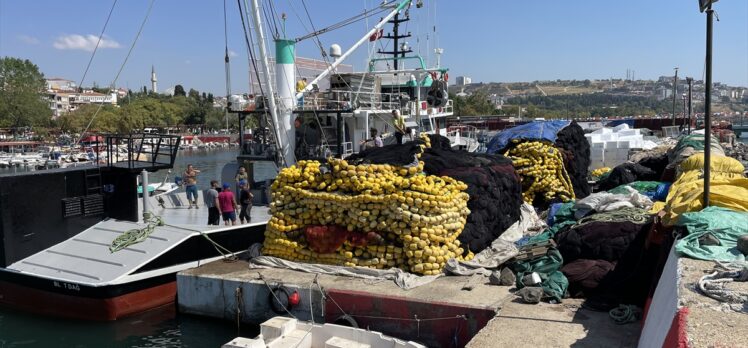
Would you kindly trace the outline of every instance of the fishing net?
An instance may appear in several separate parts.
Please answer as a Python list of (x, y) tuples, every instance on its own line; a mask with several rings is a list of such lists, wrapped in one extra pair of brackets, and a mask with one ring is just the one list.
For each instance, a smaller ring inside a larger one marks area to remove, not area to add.
[(572, 122), (567, 126), (560, 130), (557, 134), (557, 138), (555, 144), (557, 148), (563, 149), (564, 161), (564, 166), (571, 180), (576, 198), (583, 198), (587, 196), (591, 193), (591, 189), (587, 181), (588, 173), (588, 169), (590, 165), (590, 145), (584, 135), (583, 129), (576, 122)]
[(300, 161), (295, 165), (281, 170), (272, 187), (271, 218), (266, 229), (263, 254), (291, 260), (382, 269), (396, 267), (427, 275), (440, 273), (448, 258), (471, 259), (473, 254), (464, 251), (456, 237), (462, 232), (468, 214), (466, 185), (452, 178), (422, 175), (422, 164), (406, 167), (387, 164), (353, 164), (341, 159), (330, 158), (326, 162)]
[(653, 170), (637, 163), (632, 163), (628, 162), (619, 165), (614, 168), (607, 177), (599, 181), (599, 187), (601, 191), (607, 191), (619, 186), (637, 181), (652, 181), (660, 179), (658, 174)]
[(417, 164), (417, 160), (416, 155), (422, 151), (422, 146), (425, 142), (418, 140), (399, 145), (397, 144), (388, 145), (383, 147), (377, 147), (369, 148), (358, 153), (350, 155), (346, 160), (353, 164), (386, 164), (402, 166), (408, 166), (413, 164)]
[[(434, 175), (444, 175), (461, 181), (467, 184), (467, 192), (469, 196), (468, 207), (471, 211), (464, 228), (458, 239), (466, 249), (474, 253), (478, 253), (486, 248), (508, 228), (519, 220), (522, 201), (519, 179), (510, 160), (501, 155), (479, 154), (457, 151), (443, 147), (426, 149), (422, 156), (425, 172)], [(431, 144), (443, 144), (444, 137), (432, 136)]]

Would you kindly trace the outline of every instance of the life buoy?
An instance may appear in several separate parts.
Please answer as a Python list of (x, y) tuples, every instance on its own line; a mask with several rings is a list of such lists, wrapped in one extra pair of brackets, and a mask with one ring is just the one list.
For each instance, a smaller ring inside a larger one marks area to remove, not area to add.
[(443, 80), (446, 82), (448, 82), (448, 74), (446, 71), (444, 74)]
[(279, 286), (271, 291), (269, 294), (269, 298), (270, 306), (273, 311), (278, 314), (287, 314), (298, 302), (298, 293), (289, 289), (284, 286)]

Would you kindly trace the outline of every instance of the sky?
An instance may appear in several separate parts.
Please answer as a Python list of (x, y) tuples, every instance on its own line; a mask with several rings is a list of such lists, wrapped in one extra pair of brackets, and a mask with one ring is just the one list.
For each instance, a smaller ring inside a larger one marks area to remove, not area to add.
[[(451, 78), (462, 75), (471, 77), (474, 82), (506, 82), (544, 80), (625, 78), (627, 69), (635, 70), (636, 79), (654, 79), (663, 75), (672, 76), (674, 67), (680, 67), (679, 76), (704, 77), (705, 15), (699, 12), (697, 0), (560, 1), (556, 0), (424, 0), (424, 8), (411, 7), (411, 21), (404, 25), (412, 35), (408, 40), (410, 47), (424, 56), (429, 66), (437, 64), (433, 48), (442, 47), (441, 66), (449, 68)], [(152, 11), (116, 85), (133, 89), (149, 86), (151, 66), (155, 66), (160, 91), (177, 84), (218, 95), (225, 95), (224, 48), (224, 1), (155, 0)], [(61, 77), (79, 82), (114, 1), (0, 0), (0, 55), (31, 59), (47, 77)], [(721, 0), (714, 5), (719, 19), (714, 25), (714, 57), (713, 80), (733, 85), (748, 86), (748, 0)], [(83, 85), (109, 86), (119, 70), (145, 16), (151, 0), (120, 0), (116, 4), (104, 36)], [(286, 13), (285, 32), (287, 38), (298, 38), (310, 32), (336, 23), (379, 5), (381, 0), (305, 0), (309, 15), (305, 12), (302, 0), (273, 0), (276, 14)], [(231, 87), (233, 92), (248, 91), (248, 62), (237, 2), (227, 0), (228, 47), (231, 51)], [(319, 36), (323, 48), (337, 42), (345, 50), (366, 33), (381, 16), (376, 16)], [(385, 45), (388, 39), (361, 47), (346, 61), (358, 70), (364, 69), (371, 49)], [(320, 58), (320, 47), (312, 39), (298, 42), (297, 56)], [(266, 28), (273, 28), (272, 20), (266, 17)], [(271, 15), (268, 0), (260, 0)], [(281, 20), (276, 18), (277, 26), (282, 27)]]

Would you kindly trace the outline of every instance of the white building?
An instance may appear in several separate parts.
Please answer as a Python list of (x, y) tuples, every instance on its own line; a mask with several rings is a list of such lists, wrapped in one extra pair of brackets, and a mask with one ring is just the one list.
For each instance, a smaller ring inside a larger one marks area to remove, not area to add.
[(108, 94), (97, 93), (90, 90), (84, 90), (83, 93), (73, 93), (57, 91), (54, 90), (48, 93), (48, 102), (53, 118), (59, 117), (66, 113), (74, 111), (83, 105), (90, 104), (107, 104), (116, 105), (117, 103), (118, 91), (113, 91), (112, 93)]
[(51, 78), (45, 80), (47, 92), (48, 91), (75, 92), (77, 88), (76, 82), (70, 80), (59, 78)]
[(458, 76), (456, 79), (456, 85), (461, 86), (463, 86), (468, 85), (472, 83), (472, 79), (470, 77), (464, 76)]

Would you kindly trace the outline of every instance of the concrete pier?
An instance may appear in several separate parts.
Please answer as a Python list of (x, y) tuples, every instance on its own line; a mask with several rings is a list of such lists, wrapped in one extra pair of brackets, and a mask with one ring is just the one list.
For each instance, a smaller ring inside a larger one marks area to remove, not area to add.
[(488, 285), (485, 277), (442, 277), (429, 284), (409, 290), (402, 290), (390, 281), (375, 282), (347, 277), (319, 275), (315, 284), (315, 274), (283, 269), (250, 269), (245, 261), (229, 263), (219, 261), (179, 273), (177, 279), (179, 312), (253, 323), (260, 323), (278, 314), (270, 308), (270, 290), (282, 285), (292, 291), (298, 291), (300, 303), (289, 312), (298, 319), (329, 323), (334, 322), (346, 314), (361, 327), (381, 332), (387, 335), (424, 344), (430, 347), (534, 347), (543, 346), (610, 347), (635, 347), (640, 327), (638, 323), (616, 326), (606, 313), (588, 311), (580, 308), (581, 300), (570, 299), (561, 304), (523, 304), (513, 292), (513, 287)]

